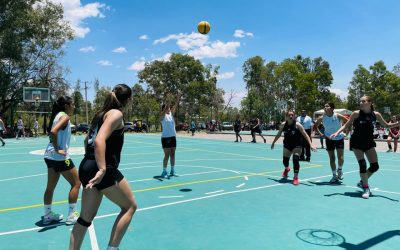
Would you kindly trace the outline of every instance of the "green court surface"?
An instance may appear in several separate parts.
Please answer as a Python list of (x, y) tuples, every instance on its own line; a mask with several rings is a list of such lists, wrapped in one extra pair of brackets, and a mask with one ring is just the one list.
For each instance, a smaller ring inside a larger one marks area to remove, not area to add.
[[(161, 148), (160, 135), (126, 134), (120, 169), (128, 180), (140, 206), (119, 248), (124, 249), (304, 249), (400, 249), (399, 203), (400, 197), (400, 158), (398, 154), (379, 153), (380, 170), (371, 178), (370, 183), (373, 195), (367, 200), (361, 198), (361, 190), (355, 186), (359, 179), (357, 162), (351, 151), (345, 150), (344, 179), (340, 185), (329, 185), (331, 174), (327, 153), (323, 148), (312, 154), (311, 162), (301, 162), (300, 186), (291, 185), (292, 171), (287, 181), (281, 179), (282, 165), (282, 145), (277, 145), (272, 151), (269, 144), (237, 143), (226, 141), (181, 137), (177, 139), (176, 167), (179, 176), (161, 180), (152, 177), (161, 175), (163, 152)], [(61, 222), (44, 227), (40, 222), (43, 211), (42, 198), (46, 183), (46, 167), (41, 154), (47, 143), (46, 137), (36, 139), (6, 140), (6, 146), (0, 149), (0, 245), (2, 249), (68, 249), (71, 227)], [(81, 249), (106, 249), (112, 225), (119, 211), (118, 207), (105, 198)], [(53, 210), (66, 216), (69, 185), (62, 177), (55, 191)], [(72, 152), (82, 152), (83, 136), (75, 136), (72, 141)], [(75, 154), (71, 157), (78, 167), (83, 155)], [(37, 150), (38, 155), (30, 153)]]

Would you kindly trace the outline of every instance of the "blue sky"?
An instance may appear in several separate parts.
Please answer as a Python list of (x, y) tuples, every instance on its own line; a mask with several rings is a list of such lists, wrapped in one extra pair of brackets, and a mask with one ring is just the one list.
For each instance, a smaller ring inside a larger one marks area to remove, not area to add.
[[(220, 65), (220, 73), (218, 86), (225, 89), (227, 93), (235, 91), (234, 106), (239, 106), (245, 91), (242, 68), (244, 61), (251, 57), (258, 55), (268, 61), (273, 60), (278, 62), (299, 54), (305, 57), (322, 57), (330, 63), (334, 78), (332, 91), (344, 96), (354, 71), (360, 63), (366, 67), (381, 59), (390, 70), (400, 62), (400, 14), (400, 1), (392, 0), (267, 0), (232, 0), (228, 1), (208, 0), (199, 1), (183, 0), (108, 0), (104, 1), (60, 0), (51, 0), (63, 4), (66, 18), (75, 30), (76, 39), (65, 46), (66, 54), (61, 63), (72, 71), (67, 78), (74, 85), (78, 78), (89, 83), (88, 99), (93, 100), (93, 81), (97, 77), (103, 86), (111, 86), (122, 82), (132, 85), (138, 82), (137, 73), (143, 66), (144, 62), (162, 58), (167, 60), (169, 53), (186, 53), (194, 56), (206, 64)], [(211, 32), (206, 36), (196, 33), (197, 22), (207, 20), (211, 25)]]

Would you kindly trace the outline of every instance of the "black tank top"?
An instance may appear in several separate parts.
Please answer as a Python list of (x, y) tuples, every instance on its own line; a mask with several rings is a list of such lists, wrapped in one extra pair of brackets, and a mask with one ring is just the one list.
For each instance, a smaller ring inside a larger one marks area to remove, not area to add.
[[(124, 141), (124, 128), (120, 128), (122, 129), (114, 130), (106, 141), (106, 150), (105, 154), (106, 162), (106, 168), (117, 168), (119, 164), (121, 156), (121, 153)], [(98, 123), (95, 129), (90, 129), (88, 137), (88, 142), (86, 146), (86, 150), (85, 157), (91, 159), (95, 159), (94, 150), (94, 140), (97, 135), (97, 133), (102, 125), (104, 116), (103, 116)]]
[(294, 123), (290, 125), (286, 122), (283, 128), (284, 136), (283, 144), (286, 145), (295, 145), (293, 146), (301, 145), (302, 141), (301, 140), (302, 136), (301, 132), (297, 129), (296, 124), (296, 122), (292, 122)]
[(240, 130), (241, 126), (241, 122), (239, 118), (238, 120), (235, 121), (234, 126), (235, 130)]
[(359, 115), (357, 119), (353, 122), (354, 130), (352, 136), (352, 138), (361, 139), (361, 138), (366, 139), (374, 139), (373, 132), (374, 134), (374, 127), (376, 123), (376, 116), (374, 112), (372, 110), (370, 113), (366, 113), (361, 110), (359, 110)]

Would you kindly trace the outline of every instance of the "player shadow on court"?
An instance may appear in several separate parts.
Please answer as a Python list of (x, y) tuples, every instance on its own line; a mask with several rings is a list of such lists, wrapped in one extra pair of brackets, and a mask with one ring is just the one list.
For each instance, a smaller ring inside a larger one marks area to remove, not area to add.
[(340, 247), (347, 250), (361, 250), (368, 249), (377, 245), (389, 239), (400, 235), (400, 230), (395, 230), (387, 231), (383, 233), (357, 244), (350, 243), (346, 242), (345, 237), (335, 232), (327, 230), (315, 229), (304, 229), (296, 232), (296, 237), (304, 242), (315, 245), (327, 247), (331, 246), (335, 246)]
[(160, 176), (153, 176), (153, 179), (155, 179), (162, 182), (163, 181), (166, 179), (168, 179), (168, 180), (172, 178), (173, 177), (180, 177), (177, 175), (168, 175), (167, 178)]
[(46, 224), (46, 225), (42, 223), (42, 219), (38, 221), (34, 224), (37, 225), (35, 226), (42, 227), (38, 232), (45, 232), (49, 230), (54, 229), (60, 226), (68, 226), (70, 225), (66, 225), (65, 222), (55, 222), (48, 224)]
[[(268, 179), (278, 183), (285, 184), (292, 184), (293, 180), (290, 178), (284, 178), (276, 179), (268, 177)], [(300, 181), (299, 184), (299, 185), (312, 186), (312, 185), (305, 183)]]
[[(153, 179), (155, 179), (162, 182), (163, 180), (164, 182), (165, 178), (161, 176), (153, 176)], [(170, 177), (166, 178), (169, 179), (169, 178)]]
[[(362, 198), (362, 192), (360, 191), (355, 191), (357, 192), (353, 192), (335, 193), (323, 195), (326, 197), (329, 197), (338, 195), (351, 197), (354, 198)], [(395, 202), (399, 202), (399, 200), (390, 198), (382, 195), (378, 195), (371, 193), (370, 198), (374, 198), (377, 197), (382, 198)]]
[(319, 186), (339, 186), (344, 184), (340, 181), (339, 181), (332, 183), (328, 181), (322, 181), (318, 182), (308, 181), (309, 183)]

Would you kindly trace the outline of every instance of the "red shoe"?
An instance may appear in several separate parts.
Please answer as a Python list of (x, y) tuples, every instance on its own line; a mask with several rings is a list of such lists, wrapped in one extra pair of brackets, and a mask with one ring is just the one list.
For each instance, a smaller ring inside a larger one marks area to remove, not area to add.
[(298, 177), (294, 177), (293, 180), (293, 185), (299, 185), (299, 181)]
[(283, 179), (284, 178), (287, 178), (288, 177), (288, 173), (289, 173), (291, 169), (289, 168), (285, 168), (282, 174)]

